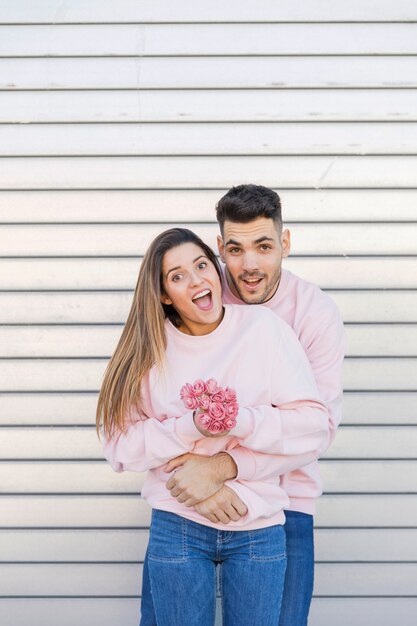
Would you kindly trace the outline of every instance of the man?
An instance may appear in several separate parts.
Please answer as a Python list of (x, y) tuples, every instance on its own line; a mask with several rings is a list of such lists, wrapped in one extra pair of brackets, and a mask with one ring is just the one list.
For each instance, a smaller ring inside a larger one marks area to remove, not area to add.
[[(341, 317), (333, 301), (317, 287), (282, 269), (282, 260), (290, 253), (290, 232), (282, 227), (281, 206), (279, 196), (269, 188), (253, 185), (241, 185), (230, 190), (217, 204), (217, 216), (221, 233), (218, 239), (219, 252), (224, 265), (224, 303), (260, 304), (269, 308), (288, 323), (294, 330), (310, 361), (319, 391), (329, 411), (330, 442), (332, 441), (341, 418), (341, 401), (342, 395), (341, 374), (344, 351), (344, 333)], [(289, 496), (290, 506), (286, 511), (287, 567), (281, 615), (279, 626), (304, 626), (307, 622), (313, 587), (314, 562), (313, 521), (315, 498), (321, 495), (322, 488), (317, 461), (280, 477), (281, 483)], [(232, 478), (243, 479), (253, 478), (255, 471), (267, 471), (267, 455), (253, 454), (253, 474), (248, 476), (247, 449), (243, 475), (240, 470), (241, 452), (237, 449), (210, 457), (203, 457), (189, 453), (170, 461), (165, 468), (167, 472), (176, 471), (167, 484), (171, 495), (209, 519), (215, 518), (225, 523), (239, 518), (245, 511), (245, 506), (225, 483)], [(142, 599), (142, 626), (156, 626), (153, 612), (145, 559)]]

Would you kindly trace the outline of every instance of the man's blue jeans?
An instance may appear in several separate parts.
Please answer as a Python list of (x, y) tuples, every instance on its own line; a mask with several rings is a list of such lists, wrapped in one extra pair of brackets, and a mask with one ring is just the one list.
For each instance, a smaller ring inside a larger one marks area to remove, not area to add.
[[(302, 513), (286, 511), (286, 522), (285, 526), (287, 561), (284, 589), (279, 626), (306, 626), (308, 614), (312, 596), (314, 575), (314, 552), (313, 529), (313, 516)], [(148, 567), (148, 552), (144, 561), (142, 595), (142, 618), (139, 626), (157, 626), (150, 586)]]
[[(278, 525), (251, 531), (223, 531), (194, 522), (174, 514), (154, 509), (152, 513), (147, 566), (157, 626), (213, 626), (215, 619), (216, 593), (216, 565), (220, 563), (220, 588), (222, 599), (223, 626), (277, 626), (280, 613), (286, 565), (285, 534), (283, 526)], [(142, 626), (150, 623), (147, 601), (142, 609)]]
[(279, 626), (306, 626), (313, 592), (314, 572), (314, 552), (313, 515), (292, 511), (285, 511), (286, 519), (285, 527), (287, 552), (287, 565)]

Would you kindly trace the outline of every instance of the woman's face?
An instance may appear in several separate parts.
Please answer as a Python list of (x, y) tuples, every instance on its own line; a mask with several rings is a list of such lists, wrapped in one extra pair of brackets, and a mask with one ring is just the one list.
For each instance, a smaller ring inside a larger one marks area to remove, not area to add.
[(207, 257), (202, 249), (194, 243), (188, 242), (170, 249), (164, 256), (162, 267), (164, 293), (161, 298), (163, 304), (172, 304), (183, 321), (179, 329), (190, 335), (204, 335), (213, 331), (219, 324), (223, 315), (221, 296), (221, 283), (214, 265)]

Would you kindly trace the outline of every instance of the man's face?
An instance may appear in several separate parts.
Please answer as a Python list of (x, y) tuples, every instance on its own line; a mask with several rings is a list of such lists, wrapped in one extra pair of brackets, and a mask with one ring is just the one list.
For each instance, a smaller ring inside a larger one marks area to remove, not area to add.
[(218, 245), (221, 258), (226, 265), (228, 282), (232, 292), (247, 304), (258, 304), (269, 300), (274, 294), (280, 282), (282, 258), (287, 257), (290, 251), (290, 234), (288, 230), (278, 232), (276, 223), (270, 218), (261, 217), (247, 223), (239, 223), (225, 220), (223, 237), (218, 236)]

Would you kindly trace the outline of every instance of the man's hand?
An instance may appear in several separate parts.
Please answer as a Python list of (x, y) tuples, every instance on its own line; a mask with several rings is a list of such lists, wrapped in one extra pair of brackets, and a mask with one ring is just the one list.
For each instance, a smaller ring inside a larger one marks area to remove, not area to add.
[(188, 508), (200, 502), (209, 498), (214, 494), (222, 487), (225, 480), (235, 478), (237, 474), (237, 467), (234, 461), (230, 455), (224, 452), (219, 453), (210, 457), (188, 453), (175, 458), (169, 461), (164, 469), (167, 474), (178, 468), (173, 476), (171, 476), (166, 485), (172, 496), (176, 498), (178, 502), (184, 503)]
[(217, 523), (221, 522), (227, 524), (232, 520), (237, 521), (247, 513), (247, 507), (241, 500), (234, 491), (227, 486), (223, 485), (213, 496), (194, 506), (194, 509), (201, 515), (212, 522)]

